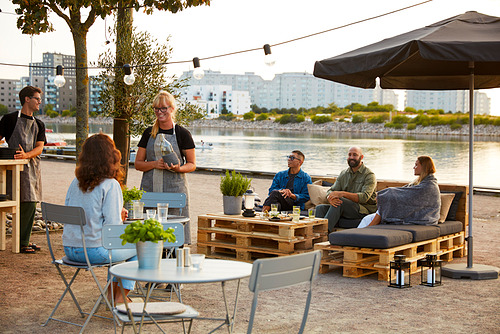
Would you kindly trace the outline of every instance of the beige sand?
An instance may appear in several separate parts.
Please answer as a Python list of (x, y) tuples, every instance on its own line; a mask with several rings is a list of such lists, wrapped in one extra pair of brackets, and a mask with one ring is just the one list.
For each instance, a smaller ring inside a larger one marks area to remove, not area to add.
[[(375, 276), (353, 279), (342, 277), (340, 269), (319, 276), (315, 283), (312, 304), (305, 333), (404, 333), (500, 333), (500, 280), (474, 281), (443, 278), (443, 286), (432, 288), (416, 285), (410, 289), (402, 290), (388, 288), (386, 283), (377, 280)], [(12, 254), (9, 250), (0, 252), (0, 271), (2, 286), (0, 290), (0, 333), (57, 333), (78, 332), (76, 327), (54, 322), (45, 327), (39, 327), (45, 321), (63, 290), (63, 285), (50, 261), (44, 234), (38, 233), (33, 235), (32, 240), (45, 248), (38, 254)], [(305, 297), (305, 287), (298, 287), (269, 292), (261, 296), (254, 333), (292, 333), (297, 331), (302, 314)], [(500, 198), (488, 196), (474, 196), (474, 262), (500, 267), (500, 244), (497, 239), (500, 235)], [(195, 172), (189, 175), (193, 242), (196, 241), (196, 216), (205, 213), (222, 211), (222, 197), (219, 190), (219, 175)], [(43, 179), (44, 201), (63, 203), (67, 188), (73, 177), (74, 163), (43, 160)], [(220, 284), (185, 285), (182, 293), (185, 302), (198, 309), (203, 316), (220, 316), (224, 314)], [(248, 280), (243, 280), (237, 311), (235, 333), (246, 333), (252, 295), (247, 289)], [(90, 308), (95, 298), (95, 288), (88, 273), (84, 272), (74, 288), (83, 305)], [(113, 333), (112, 322), (95, 318), (88, 327), (88, 333)], [(70, 320), (79, 319), (75, 308), (67, 298), (58, 312), (60, 317)], [(256, 178), (251, 182), (261, 196), (265, 198), (271, 179)], [(195, 321), (192, 333), (207, 333), (216, 325), (210, 321)], [(130, 169), (129, 186), (139, 186), (141, 173)], [(179, 324), (164, 325), (168, 332), (177, 333), (182, 331)], [(56, 252), (62, 256), (62, 247), (59, 234), (52, 234), (58, 242)], [(233, 297), (236, 286), (235, 282), (229, 282), (228, 290)], [(159, 332), (156, 328), (147, 326), (145, 333)], [(418, 273), (412, 277), (413, 282), (420, 282), (420, 277)], [(463, 259), (455, 259), (454, 263), (467, 261)], [(10, 236), (7, 241), (8, 250), (10, 246)]]

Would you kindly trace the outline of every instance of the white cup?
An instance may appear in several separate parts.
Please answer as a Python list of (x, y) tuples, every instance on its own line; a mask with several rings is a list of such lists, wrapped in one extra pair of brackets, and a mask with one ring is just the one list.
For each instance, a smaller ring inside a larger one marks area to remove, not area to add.
[(168, 212), (168, 203), (157, 203), (157, 209), (158, 219), (160, 223), (165, 223), (167, 222)]
[(147, 219), (156, 218), (156, 210), (154, 209), (147, 209), (146, 211), (146, 215)]

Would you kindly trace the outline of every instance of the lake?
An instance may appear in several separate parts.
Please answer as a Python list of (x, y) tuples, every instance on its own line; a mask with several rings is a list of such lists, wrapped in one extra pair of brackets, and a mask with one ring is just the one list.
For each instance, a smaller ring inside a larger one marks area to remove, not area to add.
[[(272, 172), (276, 172), (287, 168), (287, 155), (293, 150), (297, 149), (303, 152), (306, 158), (302, 169), (312, 175), (336, 175), (347, 166), (346, 159), (349, 146), (360, 146), (363, 150), (365, 164), (381, 179), (409, 181), (413, 179), (413, 165), (418, 155), (430, 155), (435, 162), (437, 170), (436, 176), (440, 183), (468, 184), (468, 139), (464, 137), (452, 137), (427, 139), (423, 137), (399, 137), (379, 134), (372, 135), (348, 133), (341, 134), (337, 133), (286, 132), (270, 131), (234, 130), (207, 128), (189, 128), (197, 144), (202, 140), (213, 145), (206, 149), (196, 149), (197, 166)], [(500, 188), (500, 173), (494, 172), (500, 164), (500, 142), (495, 141), (475, 141), (474, 146), (474, 186)], [(74, 125), (47, 123), (47, 127), (62, 135), (70, 144), (74, 144)], [(112, 125), (91, 124), (89, 129), (91, 133), (102, 131), (111, 135)], [(136, 144), (139, 138), (132, 138), (132, 145)]]

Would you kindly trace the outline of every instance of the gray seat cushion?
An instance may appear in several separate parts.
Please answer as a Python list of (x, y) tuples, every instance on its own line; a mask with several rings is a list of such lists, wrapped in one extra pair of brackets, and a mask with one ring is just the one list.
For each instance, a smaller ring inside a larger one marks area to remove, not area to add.
[(343, 228), (357, 228), (362, 219), (352, 219), (340, 218), (336, 226), (336, 227)]
[(413, 237), (411, 232), (400, 230), (379, 229), (375, 229), (371, 228), (353, 229), (349, 229), (330, 233), (329, 238), (330, 243), (333, 245), (347, 246), (384, 249), (398, 246), (412, 242)]
[(437, 225), (437, 226), (440, 230), (440, 236), (442, 236), (450, 234), (457, 233), (463, 230), (463, 223), (459, 221), (444, 221), (446, 222)]
[(417, 242), (431, 239), (436, 238), (440, 236), (440, 229), (435, 225), (419, 225), (407, 224), (403, 225), (387, 224), (379, 224), (381, 225), (372, 226), (369, 228), (378, 229), (385, 229), (407, 231), (412, 233), (412, 242)]

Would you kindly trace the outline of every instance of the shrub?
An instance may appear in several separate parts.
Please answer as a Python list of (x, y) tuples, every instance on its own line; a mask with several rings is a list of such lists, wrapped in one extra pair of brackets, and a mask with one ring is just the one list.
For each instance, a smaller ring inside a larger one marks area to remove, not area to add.
[(381, 115), (377, 116), (373, 116), (367, 119), (368, 123), (377, 124), (384, 123), (384, 117)]
[(450, 125), (450, 129), (453, 130), (457, 130), (462, 128), (462, 125), (458, 123), (454, 123)]
[(220, 187), (221, 193), (226, 196), (242, 196), (246, 191), (249, 187), (252, 179), (248, 179), (247, 177), (235, 172), (234, 169), (230, 174), (227, 169), (225, 175), (221, 176), (221, 180)]
[(49, 118), (54, 118), (59, 116), (59, 113), (57, 111), (51, 110), (47, 110), (47, 116), (51, 117)]
[(251, 112), (248, 112), (243, 115), (243, 119), (246, 120), (253, 120), (255, 117), (255, 113), (253, 111), (249, 111)]
[(415, 130), (416, 128), (416, 124), (414, 123), (410, 123), (408, 124), (407, 125), (407, 130)]
[(402, 115), (397, 115), (393, 117), (392, 122), (396, 124), (405, 124), (409, 123), (411, 119), (409, 117)]
[(362, 123), (366, 120), (365, 119), (362, 115), (354, 114), (352, 117), (352, 123)]
[(266, 113), (262, 113), (258, 116), (257, 116), (256, 120), (259, 121), (263, 121), (268, 119), (269, 117), (270, 116)]
[(220, 120), (229, 121), (235, 120), (234, 119), (237, 117), (232, 114), (233, 113), (229, 113), (227, 114), (221, 115), (217, 118)]
[(321, 124), (333, 121), (331, 116), (312, 116), (311, 119), (312, 120), (314, 124)]
[(305, 117), (302, 115), (295, 115), (285, 114), (278, 119), (277, 118), (275, 122), (279, 122), (281, 124), (296, 123), (300, 123), (305, 121)]

